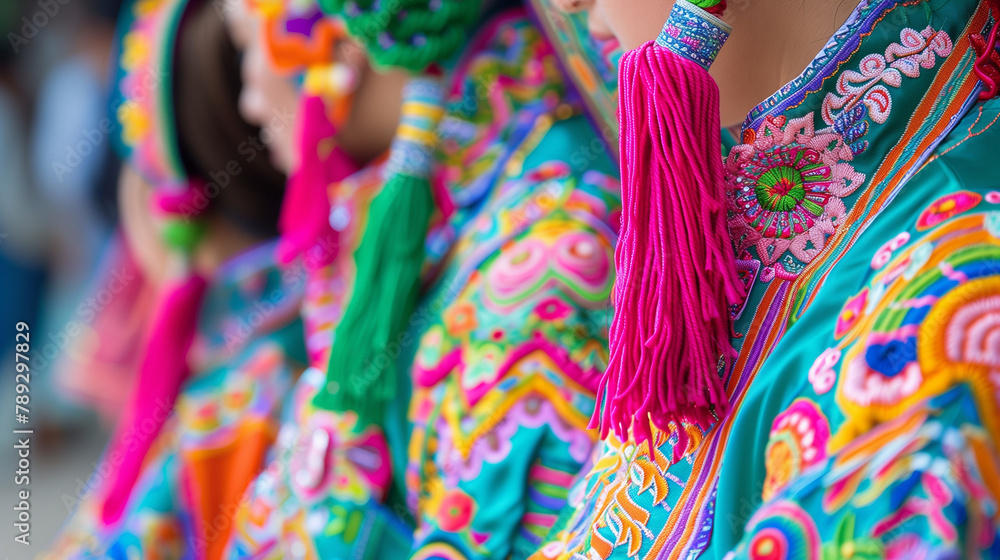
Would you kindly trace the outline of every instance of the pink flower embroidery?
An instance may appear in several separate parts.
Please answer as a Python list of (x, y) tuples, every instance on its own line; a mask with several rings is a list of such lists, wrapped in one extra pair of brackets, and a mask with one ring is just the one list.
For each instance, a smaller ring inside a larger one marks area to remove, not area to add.
[(836, 373), (832, 368), (839, 362), (841, 355), (841, 351), (836, 348), (828, 348), (815, 360), (808, 374), (808, 379), (817, 395), (821, 395), (827, 393), (834, 385), (836, 381)]
[(982, 199), (981, 195), (970, 191), (959, 191), (942, 197), (937, 200), (925, 209), (918, 218), (916, 226), (917, 231), (924, 231), (975, 207)]
[(889, 241), (882, 245), (873, 258), (871, 264), (872, 269), (877, 270), (882, 268), (891, 260), (893, 252), (899, 249), (909, 241), (910, 235), (905, 230)]
[(811, 114), (792, 120), (768, 118), (754, 134), (746, 135), (753, 142), (735, 147), (726, 161), (726, 178), (731, 216), (730, 227), (738, 243), (737, 251), (756, 246), (758, 256), (765, 266), (774, 265), (787, 251), (804, 263), (811, 262), (825, 246), (826, 239), (843, 220), (847, 210), (841, 199), (853, 193), (866, 179), (865, 175), (857, 172), (848, 162), (853, 159), (853, 154), (840, 135), (829, 131), (816, 133)]
[(920, 535), (912, 533), (907, 533), (893, 540), (887, 544), (885, 551), (885, 560), (925, 560), (927, 552), (927, 547), (923, 539)]
[(447, 532), (457, 532), (466, 528), (470, 523), (475, 505), (472, 498), (460, 490), (455, 489), (450, 491), (445, 495), (440, 503), (437, 516), (438, 526), (443, 530)]
[(827, 457), (827, 444), (830, 437), (830, 428), (827, 420), (816, 404), (807, 399), (796, 399), (790, 407), (774, 419), (765, 453), (766, 476), (762, 496), (767, 501), (809, 467), (818, 463)]
[(939, 57), (944, 58), (951, 54), (953, 47), (952, 40), (946, 31), (939, 31), (927, 26), (922, 32), (907, 27), (901, 31), (899, 43), (892, 43), (883, 53), (874, 53), (864, 57), (859, 64), (858, 71), (846, 70), (839, 75), (836, 84), (836, 93), (827, 93), (821, 108), (821, 115), (826, 123), (832, 125), (837, 120), (837, 111), (848, 111), (862, 103), (873, 121), (879, 124), (886, 123), (892, 111), (892, 99), (889, 87), (900, 88), (904, 77), (919, 78), (921, 69), (933, 69)]
[(458, 336), (471, 331), (475, 329), (478, 325), (476, 314), (477, 310), (472, 304), (465, 302), (460, 302), (454, 306), (445, 313), (445, 322), (448, 332), (453, 336)]

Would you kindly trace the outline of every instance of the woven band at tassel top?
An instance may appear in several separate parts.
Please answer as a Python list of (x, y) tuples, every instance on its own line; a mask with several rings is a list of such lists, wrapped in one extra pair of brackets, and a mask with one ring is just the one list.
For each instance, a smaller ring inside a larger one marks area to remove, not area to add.
[(419, 76), (411, 79), (404, 88), (403, 95), (405, 100), (400, 121), (385, 172), (386, 177), (398, 174), (419, 177), (426, 176), (430, 173), (433, 162), (433, 153), (436, 142), (437, 127), (443, 115), (444, 86), (440, 78), (428, 76)]
[(708, 70), (732, 31), (732, 27), (714, 15), (685, 0), (677, 0), (668, 19), (655, 41), (658, 45), (694, 62)]

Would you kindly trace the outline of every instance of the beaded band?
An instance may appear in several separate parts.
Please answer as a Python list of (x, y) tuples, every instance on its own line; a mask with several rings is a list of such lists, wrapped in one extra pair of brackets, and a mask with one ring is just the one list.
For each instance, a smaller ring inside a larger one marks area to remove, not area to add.
[(419, 73), (432, 64), (445, 62), (466, 44), (469, 32), (479, 17), (481, 0), (317, 0), (325, 13), (343, 15), (349, 32), (363, 42), (376, 65), (404, 68)]
[(714, 15), (686, 0), (677, 0), (668, 19), (656, 40), (658, 45), (694, 62), (708, 70), (732, 31), (732, 27)]
[(385, 172), (386, 177), (399, 174), (417, 177), (427, 176), (432, 166), (432, 154), (436, 143), (437, 127), (443, 115), (442, 101), (444, 97), (444, 89), (439, 78), (428, 76), (422, 76), (411, 79), (404, 88), (402, 113)]

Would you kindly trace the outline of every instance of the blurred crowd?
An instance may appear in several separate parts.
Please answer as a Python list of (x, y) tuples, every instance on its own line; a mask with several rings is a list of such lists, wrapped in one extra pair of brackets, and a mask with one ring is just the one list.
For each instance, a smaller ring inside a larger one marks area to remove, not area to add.
[(0, 54), (0, 184), (0, 324), (6, 334), (0, 338), (0, 356), (8, 357), (14, 346), (13, 326), (21, 320), (31, 327), (37, 356), (32, 394), (37, 405), (33, 420), (54, 436), (80, 426), (82, 412), (57, 395), (53, 387), (59, 361), (71, 350), (87, 343), (88, 332), (66, 327), (74, 320), (83, 325), (90, 314), (84, 297), (112, 240), (117, 217), (115, 189), (119, 164), (110, 147), (107, 126), (107, 109), (115, 23), (122, 2), (118, 0), (9, 0), (0, 5), (0, 23), (5, 39)]

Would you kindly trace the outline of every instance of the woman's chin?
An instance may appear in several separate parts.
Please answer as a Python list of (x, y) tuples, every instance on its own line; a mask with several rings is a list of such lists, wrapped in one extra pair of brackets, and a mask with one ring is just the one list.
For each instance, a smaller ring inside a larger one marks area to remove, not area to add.
[(291, 157), (285, 150), (278, 148), (274, 145), (270, 145), (269, 148), (269, 157), (271, 162), (276, 168), (284, 173), (286, 177), (291, 174), (293, 165)]
[(612, 41), (618, 42), (617, 37), (613, 33), (606, 29), (600, 28), (589, 27), (588, 31), (590, 35), (596, 42), (601, 43)]

